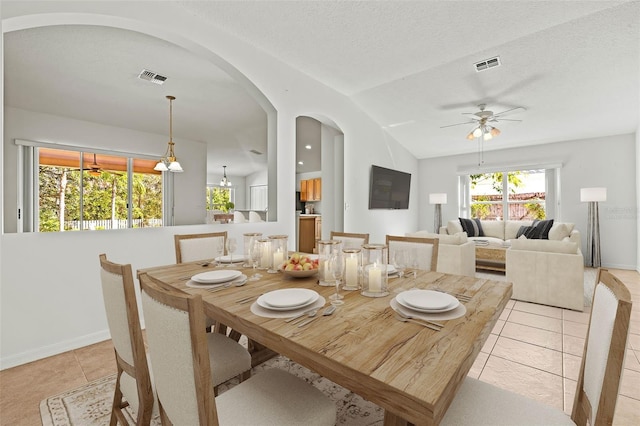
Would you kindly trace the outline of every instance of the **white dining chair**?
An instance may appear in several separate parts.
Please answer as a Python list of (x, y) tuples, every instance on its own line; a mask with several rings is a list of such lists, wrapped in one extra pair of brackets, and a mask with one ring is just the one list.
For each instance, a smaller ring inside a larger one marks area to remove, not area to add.
[(331, 231), (330, 236), (330, 240), (337, 240), (342, 241), (343, 249), (360, 249), (363, 245), (368, 244), (369, 240), (369, 233), (348, 233), (333, 231)]
[(315, 387), (290, 374), (278, 369), (270, 369), (255, 375), (217, 397), (213, 396), (211, 382), (216, 379), (216, 371), (212, 371), (206, 361), (211, 347), (207, 345), (204, 330), (204, 307), (201, 295), (178, 294), (170, 291), (152, 277), (142, 273), (140, 277), (144, 313), (147, 330), (147, 337), (151, 359), (154, 365), (154, 379), (158, 394), (159, 410), (163, 424), (184, 425), (319, 425), (334, 425), (336, 420), (336, 408), (334, 403)]
[(254, 223), (259, 222), (263, 222), (262, 218), (260, 216), (257, 212), (253, 211), (250, 211), (249, 214), (249, 222)]
[(386, 235), (386, 243), (388, 247), (388, 253), (390, 264), (397, 250), (403, 250), (411, 253), (411, 264), (405, 266), (410, 267), (422, 270), (429, 271), (435, 271), (437, 266), (439, 247), (439, 242), (438, 238), (412, 237)]
[(597, 278), (589, 324), (571, 417), (567, 415), (560, 409), (548, 406), (520, 395), (507, 391), (484, 382), (467, 377), (443, 418), (442, 425), (576, 425), (612, 425), (623, 365), (632, 304), (629, 291), (622, 282), (605, 269), (599, 269)]
[(227, 237), (227, 231), (222, 232), (193, 234), (178, 234), (174, 235), (174, 239), (176, 259), (176, 263), (180, 263), (205, 260), (209, 261), (225, 253), (225, 244)]
[(234, 213), (234, 217), (233, 222), (236, 223), (245, 223), (247, 222), (246, 218), (243, 213), (244, 212), (236, 211)]
[[(139, 318), (138, 306), (136, 298), (134, 281), (131, 266), (116, 264), (108, 261), (105, 254), (99, 254), (101, 284), (108, 325), (114, 347), (117, 370), (110, 425), (114, 425), (118, 422), (125, 425), (129, 424), (122, 410), (130, 406), (134, 413), (136, 425), (149, 425), (154, 413), (154, 396)], [(155, 415), (159, 414), (156, 408)]]

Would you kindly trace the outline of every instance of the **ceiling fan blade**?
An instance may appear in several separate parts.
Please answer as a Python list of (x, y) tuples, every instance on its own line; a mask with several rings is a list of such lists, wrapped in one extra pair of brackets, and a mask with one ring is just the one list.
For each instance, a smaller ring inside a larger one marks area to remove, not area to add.
[(470, 122), (466, 122), (454, 124), (443, 126), (439, 127), (441, 128), (444, 128), (456, 126), (468, 124), (472, 124), (475, 125), (478, 123), (474, 121), (468, 121)]
[(505, 114), (513, 112), (517, 110), (525, 110), (525, 108), (523, 107), (516, 107), (497, 113), (496, 113), (492, 116), (497, 117), (499, 117)]
[(498, 119), (496, 120), (489, 120), (492, 121), (496, 121), (494, 122), (501, 121), (508, 121), (517, 122), (521, 122), (524, 120), (518, 119), (507, 119), (498, 117)]
[(469, 117), (468, 118), (479, 121), (483, 117), (478, 116), (477, 113), (461, 113), (464, 115), (469, 115)]

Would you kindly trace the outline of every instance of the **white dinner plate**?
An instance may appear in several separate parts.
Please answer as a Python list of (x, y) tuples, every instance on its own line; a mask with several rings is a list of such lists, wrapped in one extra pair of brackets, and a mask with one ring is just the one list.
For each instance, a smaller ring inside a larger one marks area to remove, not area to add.
[(415, 310), (420, 312), (431, 313), (446, 312), (454, 309), (461, 303), (454, 297), (445, 293), (428, 290), (410, 290), (398, 294), (396, 297), (397, 302), (406, 308)]
[(216, 261), (222, 263), (238, 263), (243, 262), (246, 260), (246, 256), (242, 254), (235, 254), (234, 253), (233, 258), (229, 255), (222, 256), (215, 258)]
[(191, 277), (191, 280), (197, 283), (206, 284), (221, 283), (230, 281), (235, 279), (242, 275), (241, 271), (230, 269), (232, 270), (218, 270), (210, 271), (198, 274)]
[(276, 290), (265, 294), (259, 297), (256, 302), (258, 305), (266, 309), (277, 310), (281, 311), (286, 310), (298, 309), (313, 304), (318, 299), (319, 295), (318, 293), (312, 290), (304, 289), (283, 289), (281, 290)]

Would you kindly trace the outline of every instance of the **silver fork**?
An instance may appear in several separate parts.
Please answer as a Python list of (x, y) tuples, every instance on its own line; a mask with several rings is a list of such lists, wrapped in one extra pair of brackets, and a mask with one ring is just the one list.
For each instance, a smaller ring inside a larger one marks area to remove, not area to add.
[(444, 327), (444, 324), (437, 322), (432, 321), (421, 318), (417, 318), (405, 313), (398, 310), (399, 311), (395, 311), (398, 315), (406, 319), (412, 319), (418, 321), (424, 322), (434, 326), (440, 328)]
[(439, 327), (437, 327), (427, 323), (420, 321), (408, 318), (405, 318), (401, 316), (397, 315), (394, 315), (396, 319), (402, 322), (409, 322), (417, 324), (425, 327), (435, 331), (439, 331), (442, 329)]
[(318, 309), (308, 313), (308, 319), (298, 324), (298, 328), (303, 327), (310, 323), (319, 317), (315, 316), (317, 315)]

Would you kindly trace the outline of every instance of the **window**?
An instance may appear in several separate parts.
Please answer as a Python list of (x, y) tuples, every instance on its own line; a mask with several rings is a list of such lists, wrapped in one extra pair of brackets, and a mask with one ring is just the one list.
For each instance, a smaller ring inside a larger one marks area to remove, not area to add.
[[(471, 217), (490, 220), (522, 220), (545, 219), (547, 215), (547, 197), (549, 192), (547, 188), (548, 174), (554, 175), (552, 171), (543, 169), (495, 172), (465, 175), (461, 181), (461, 194), (469, 194), (469, 199), (462, 201), (461, 216), (466, 216), (469, 212)], [(465, 210), (466, 205), (470, 206), (470, 212)]]
[(38, 173), (33, 182), (34, 206), (35, 214), (25, 211), (25, 216), (34, 218), (35, 225), (33, 228), (40, 232), (56, 232), (61, 231), (117, 229), (136, 227), (158, 227), (163, 225), (163, 182), (161, 173), (153, 170), (156, 160), (136, 158), (126, 156), (44, 147), (24, 146), (28, 150), (33, 150), (33, 156), (36, 160), (33, 167)]
[(235, 207), (235, 192), (233, 188), (216, 186), (212, 185), (206, 187), (206, 202), (207, 210), (220, 210), (226, 213), (227, 212)]

